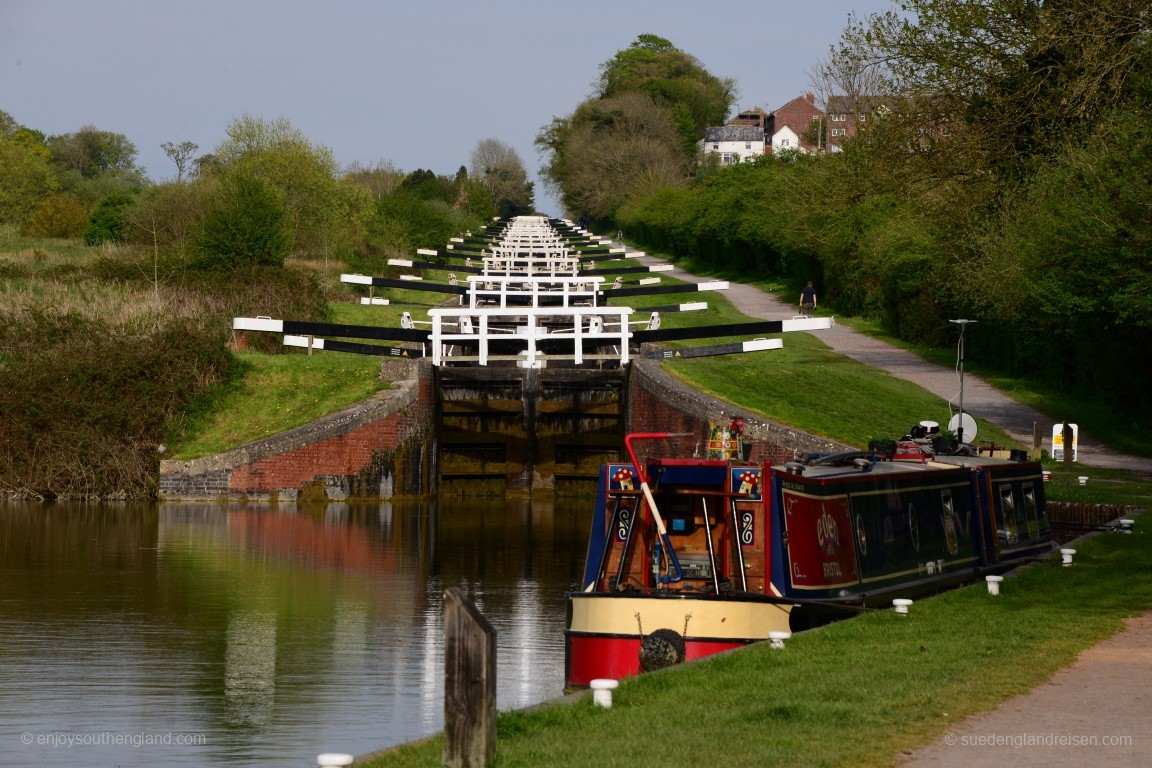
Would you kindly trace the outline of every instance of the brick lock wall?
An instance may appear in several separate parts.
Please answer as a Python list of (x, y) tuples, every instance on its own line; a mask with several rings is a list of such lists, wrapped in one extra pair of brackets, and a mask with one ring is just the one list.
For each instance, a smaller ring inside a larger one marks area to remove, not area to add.
[(685, 385), (662, 370), (659, 361), (639, 358), (632, 362), (629, 432), (684, 432), (690, 435), (652, 444), (646, 451), (651, 456), (665, 451), (673, 455), (704, 456), (707, 431), (711, 422), (728, 424), (737, 416), (745, 423), (745, 436), (752, 442), (751, 461), (781, 464), (791, 460), (797, 452), (850, 450), (851, 447), (774, 423), (703, 394)]
[(429, 364), (415, 362), (396, 372), (409, 377), (374, 397), (312, 423), (226, 453), (194, 460), (162, 462), (158, 494), (161, 499), (245, 498), (255, 500), (313, 498), (320, 500), (338, 500), (350, 498), (388, 498), (398, 495), (422, 495), (434, 490), (433, 445), (434, 388)]

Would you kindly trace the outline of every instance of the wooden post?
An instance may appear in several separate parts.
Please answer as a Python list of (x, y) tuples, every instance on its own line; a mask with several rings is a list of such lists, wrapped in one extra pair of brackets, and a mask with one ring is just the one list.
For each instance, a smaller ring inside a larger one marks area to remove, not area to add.
[(1069, 423), (1063, 421), (1062, 428), (1063, 454), (1063, 465), (1065, 469), (1071, 470), (1073, 461), (1073, 434), (1072, 429)]
[(445, 591), (445, 697), (444, 701), (445, 739), (442, 765), (454, 768), (484, 768), (493, 762), (496, 752), (496, 631), (459, 588), (451, 587)]
[(1042, 438), (1039, 424), (1034, 421), (1033, 428), (1033, 434), (1031, 458), (1034, 461), (1040, 461), (1042, 456), (1041, 452)]

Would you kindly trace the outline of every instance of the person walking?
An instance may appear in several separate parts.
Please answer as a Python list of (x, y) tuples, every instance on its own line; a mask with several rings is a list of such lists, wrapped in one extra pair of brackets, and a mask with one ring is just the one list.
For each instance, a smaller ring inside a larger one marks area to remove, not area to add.
[(811, 317), (817, 303), (817, 299), (815, 289), (812, 281), (808, 281), (807, 285), (801, 291), (800, 301), (801, 315), (807, 317)]

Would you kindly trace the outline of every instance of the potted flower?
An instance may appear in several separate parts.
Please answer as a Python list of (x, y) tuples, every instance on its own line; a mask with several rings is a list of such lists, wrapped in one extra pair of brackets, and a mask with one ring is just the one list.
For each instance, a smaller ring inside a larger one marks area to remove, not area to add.
[(749, 460), (752, 447), (752, 443), (745, 435), (745, 427), (741, 418), (737, 417), (732, 420), (729, 429), (729, 433), (734, 447), (738, 445), (741, 459), (745, 461)]

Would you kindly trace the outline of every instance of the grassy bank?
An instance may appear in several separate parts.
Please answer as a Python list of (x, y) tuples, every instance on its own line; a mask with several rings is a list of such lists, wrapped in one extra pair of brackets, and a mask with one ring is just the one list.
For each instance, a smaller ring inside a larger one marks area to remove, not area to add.
[[(981, 583), (917, 602), (906, 619), (882, 610), (794, 637), (783, 652), (759, 645), (664, 672), (621, 681), (610, 711), (593, 707), (587, 696), (571, 704), (532, 712), (502, 712), (497, 725), (499, 766), (767, 765), (796, 766), (891, 766), (905, 751), (937, 739), (968, 715), (992, 708), (1006, 698), (1031, 689), (1074, 660), (1079, 652), (1121, 629), (1123, 619), (1152, 608), (1152, 540), (1148, 519), (1141, 519), (1134, 535), (1106, 534), (1077, 543), (1076, 565), (1060, 568), (1057, 557), (1007, 577), (998, 598), (990, 597)], [(439, 765), (443, 740), (437, 736), (425, 742), (401, 747), (362, 764), (374, 768)]]
[[(1078, 394), (1062, 392), (1052, 386), (1050, 380), (1008, 377), (991, 367), (968, 358), (965, 362), (965, 372), (981, 378), (1019, 402), (1026, 404), (1056, 421), (1067, 419), (1114, 449), (1140, 456), (1152, 457), (1152, 433), (1146, 430), (1133, 429), (1129, 412), (1116, 412), (1108, 397), (1087, 397)], [(866, 318), (837, 316), (837, 322), (872, 337), (913, 352), (931, 362), (947, 367), (955, 367), (958, 351), (954, 346), (933, 347), (911, 344), (890, 335), (876, 321)], [(775, 276), (757, 280), (755, 275), (718, 271), (702, 263), (680, 261), (680, 266), (694, 274), (736, 281), (755, 286), (788, 303), (796, 304), (799, 292)]]

